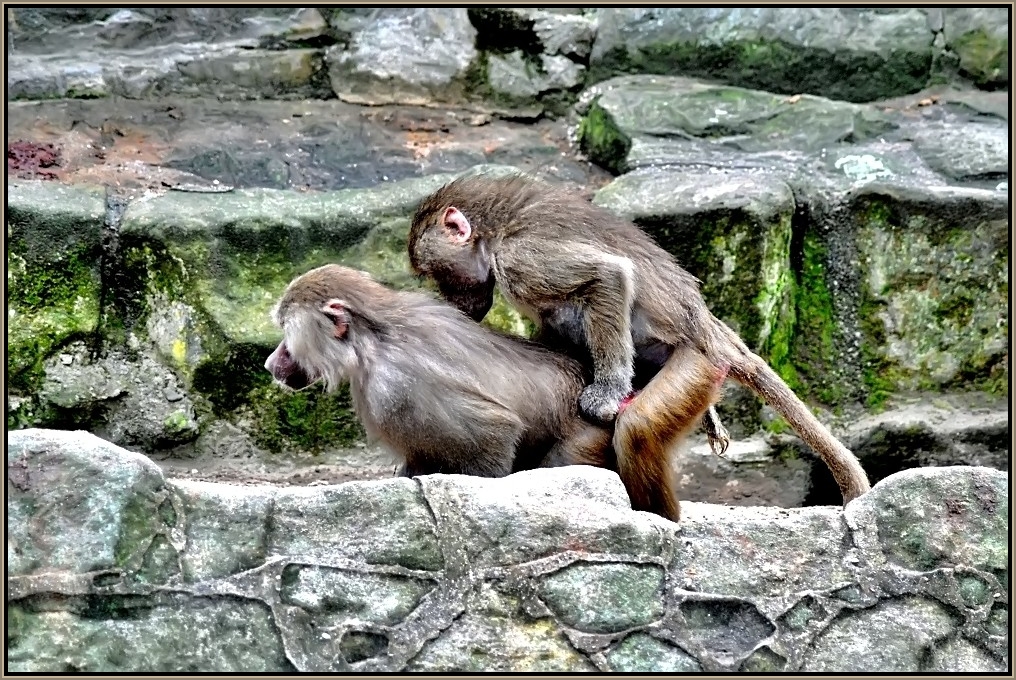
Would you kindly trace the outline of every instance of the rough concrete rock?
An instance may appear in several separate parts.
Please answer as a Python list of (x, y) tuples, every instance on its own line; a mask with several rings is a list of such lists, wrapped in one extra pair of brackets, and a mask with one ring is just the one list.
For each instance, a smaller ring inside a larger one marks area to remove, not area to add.
[(846, 507), (792, 510), (685, 503), (680, 525), (629, 509), (623, 486), (612, 472), (581, 466), (531, 471), (496, 480), (440, 475), (297, 489), (167, 481), (148, 460), (81, 432), (22, 430), (8, 433), (8, 664), (15, 671), (53, 672), (72, 668), (87, 672), (208, 670), (313, 672), (663, 670), (854, 672), (887, 667), (903, 672), (998, 670), (1008, 667), (1008, 475), (991, 469), (963, 467), (912, 470), (889, 477)]
[(317, 49), (262, 50), (229, 43), (218, 44), (183, 43), (155, 46), (143, 49), (90, 53), (82, 55), (59, 53), (43, 55), (17, 54), (11, 57), (11, 68), (8, 73), (8, 88), (13, 99), (88, 98), (115, 96), (131, 98), (148, 98), (167, 94), (200, 95), (243, 100), (265, 98), (288, 99), (326, 96), (328, 89), (322, 51)]
[(159, 515), (172, 507), (160, 469), (143, 455), (126, 451), (84, 431), (23, 430), (8, 436), (7, 449), (9, 533), (8, 538), (8, 568), (13, 575), (57, 573), (72, 574), (100, 573), (139, 565), (135, 549), (146, 549), (162, 526)]

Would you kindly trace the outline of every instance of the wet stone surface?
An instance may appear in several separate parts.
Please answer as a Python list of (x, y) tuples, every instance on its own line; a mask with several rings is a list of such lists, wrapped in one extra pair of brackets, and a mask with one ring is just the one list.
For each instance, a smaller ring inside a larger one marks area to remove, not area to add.
[(607, 173), (577, 157), (568, 146), (565, 121), (542, 120), (528, 123), (507, 121), (482, 108), (465, 109), (399, 105), (364, 107), (333, 100), (222, 102), (210, 99), (167, 98), (150, 100), (70, 100), (12, 103), (8, 108), (8, 140), (50, 145), (61, 154), (57, 165), (45, 168), (61, 181), (99, 184), (107, 182), (158, 189), (181, 184), (207, 185), (213, 182), (234, 187), (317, 190), (366, 187), (412, 177), (465, 170), (482, 163), (510, 164), (543, 177), (592, 189), (606, 182)]

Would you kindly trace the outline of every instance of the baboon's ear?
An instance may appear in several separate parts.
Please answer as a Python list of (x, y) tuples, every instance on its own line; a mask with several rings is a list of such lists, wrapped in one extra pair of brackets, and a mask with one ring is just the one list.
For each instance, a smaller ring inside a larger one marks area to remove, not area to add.
[(472, 230), (469, 221), (463, 213), (453, 206), (446, 209), (443, 218), (443, 225), (457, 242), (463, 242), (468, 241), (471, 235)]
[(349, 315), (345, 305), (341, 300), (333, 299), (327, 302), (320, 310), (333, 321), (333, 334), (336, 339), (344, 339), (348, 333), (349, 323)]

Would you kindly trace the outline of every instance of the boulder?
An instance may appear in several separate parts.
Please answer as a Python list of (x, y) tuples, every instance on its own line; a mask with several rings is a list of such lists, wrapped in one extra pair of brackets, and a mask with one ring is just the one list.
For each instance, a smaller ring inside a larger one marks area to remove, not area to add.
[(470, 22), (465, 8), (378, 8), (370, 10), (339, 10), (333, 15), (332, 22), (336, 29), (349, 35), (348, 42), (329, 48), (326, 56), (332, 88), (338, 97), (347, 101), (379, 103), (415, 102), (431, 98), (448, 101), (462, 95), (462, 78), (477, 53), (474, 45), (476, 32)]

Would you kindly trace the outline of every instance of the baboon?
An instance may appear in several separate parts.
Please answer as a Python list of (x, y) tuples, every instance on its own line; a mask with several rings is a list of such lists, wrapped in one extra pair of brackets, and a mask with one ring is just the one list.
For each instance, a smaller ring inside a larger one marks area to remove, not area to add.
[(421, 292), (395, 291), (372, 279), (367, 273), (337, 265), (325, 265), (297, 277), (289, 285), (271, 314), (285, 336), (264, 365), (277, 381), (297, 391), (320, 380), (329, 390), (349, 381), (354, 410), (369, 435), (402, 459), (401, 476), (449, 472), (497, 478), (518, 470), (583, 463), (617, 470), (611, 445), (612, 429), (580, 418), (576, 401), (587, 378), (578, 362), (528, 341), (494, 331), (474, 322), (446, 302)]
[[(454, 180), (420, 202), (407, 239), (411, 264), (417, 274), (432, 277), (449, 300), (476, 319), (490, 309), (494, 284), (520, 312), (574, 346), (586, 347), (592, 361), (593, 379), (578, 398), (581, 412), (595, 423), (616, 420), (613, 442), (620, 474), (636, 509), (652, 510), (677, 519), (677, 506), (670, 476), (669, 451), (684, 438), (718, 398), (718, 386), (728, 375), (751, 389), (777, 411), (822, 458), (837, 481), (845, 503), (870, 489), (867, 477), (854, 455), (832, 436), (777, 374), (730, 329), (707, 309), (695, 278), (635, 224), (568, 192), (524, 176), (494, 177), (480, 175)], [(638, 395), (631, 395), (636, 358), (662, 367)]]

